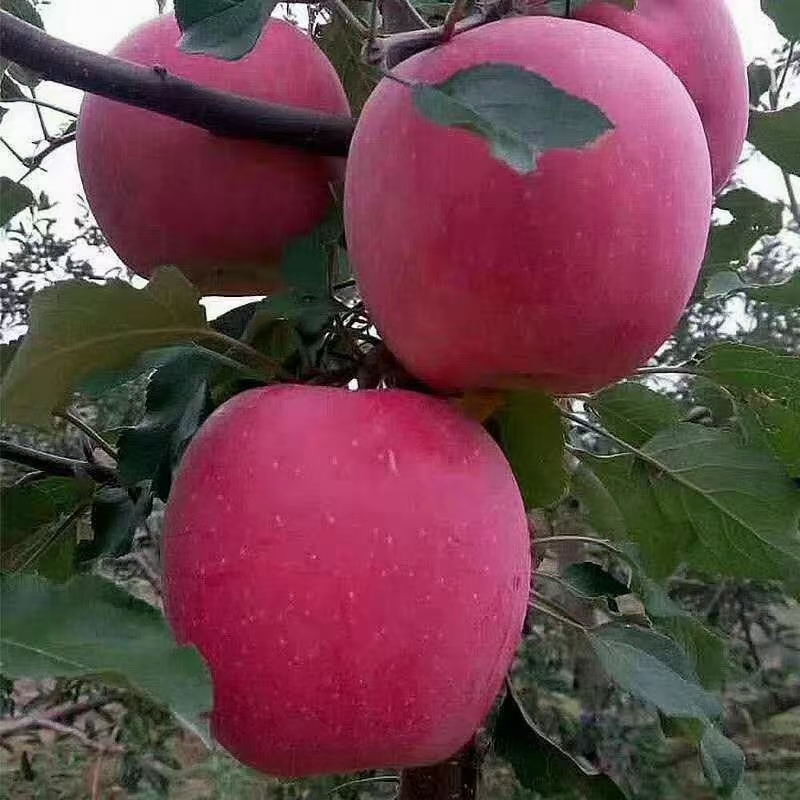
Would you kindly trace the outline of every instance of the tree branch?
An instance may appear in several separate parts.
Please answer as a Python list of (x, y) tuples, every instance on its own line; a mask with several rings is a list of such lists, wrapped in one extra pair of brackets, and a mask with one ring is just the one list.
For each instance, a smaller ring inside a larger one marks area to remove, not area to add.
[(200, 86), (158, 70), (97, 53), (62, 41), (4, 11), (0, 11), (0, 55), (41, 75), (46, 79), (171, 117), (203, 128), (217, 135), (245, 139), (256, 139), (331, 156), (346, 156), (354, 125), (352, 118), (260, 101)]
[(6, 440), (0, 440), (0, 458), (56, 476), (73, 477), (86, 476), (99, 483), (118, 483), (118, 478), (116, 471), (101, 464), (69, 458), (44, 452)]
[(429, 766), (407, 769), (402, 772), (398, 800), (474, 800), (477, 796), (479, 777), (479, 757), (473, 740), (448, 760)]

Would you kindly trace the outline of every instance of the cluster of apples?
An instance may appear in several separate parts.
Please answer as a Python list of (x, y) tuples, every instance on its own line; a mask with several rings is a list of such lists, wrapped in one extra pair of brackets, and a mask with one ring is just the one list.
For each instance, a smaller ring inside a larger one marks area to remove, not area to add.
[[(274, 386), (237, 395), (214, 413), (189, 446), (169, 499), (164, 536), (166, 612), (179, 640), (197, 645), (210, 667), (215, 693), (212, 720), (215, 736), (239, 759), (262, 771), (289, 776), (430, 763), (446, 758), (470, 738), (491, 706), (517, 645), (530, 591), (530, 546), (525, 510), (509, 465), (483, 428), (442, 399), (400, 390), (354, 392), (307, 386)], [(670, 333), (694, 285), (705, 247), (713, 194), (730, 178), (747, 128), (747, 92), (742, 52), (723, 0), (639, 0), (634, 11), (594, 0), (568, 19), (545, 16), (514, 17), (483, 26), (405, 61), (396, 71), (406, 81), (436, 83), (471, 65), (507, 63), (538, 73), (557, 87), (599, 106), (614, 127), (589, 147), (546, 151), (531, 174), (517, 174), (491, 156), (486, 141), (465, 131), (437, 126), (416, 112), (407, 87), (384, 78), (364, 107), (345, 166), (345, 219), (348, 248), (365, 302), (388, 345), (412, 373), (438, 391), (531, 386), (554, 393), (587, 392), (626, 375), (650, 356)], [(262, 294), (276, 287), (275, 266), (287, 241), (314, 228), (330, 207), (329, 183), (341, 179), (341, 161), (261, 143), (222, 139), (177, 121), (96, 97), (86, 97), (78, 126), (79, 165), (89, 203), (113, 248), (133, 270), (147, 277), (159, 264), (176, 264), (206, 293)], [(213, 87), (277, 103), (346, 115), (348, 102), (333, 67), (308, 37), (288, 23), (272, 20), (254, 51), (232, 64), (179, 52), (175, 18), (165, 15), (133, 32), (113, 54)]]

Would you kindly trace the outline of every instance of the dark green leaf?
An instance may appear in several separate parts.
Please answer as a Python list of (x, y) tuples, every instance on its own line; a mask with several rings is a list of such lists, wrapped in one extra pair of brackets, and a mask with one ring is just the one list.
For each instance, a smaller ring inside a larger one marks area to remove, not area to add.
[(147, 515), (151, 506), (151, 499), (148, 493), (141, 491), (137, 502), (133, 501), (127, 491), (119, 487), (107, 487), (99, 490), (91, 509), (92, 540), (79, 542), (77, 557), (82, 561), (90, 560), (103, 555), (120, 555), (129, 551), (137, 527)]
[(171, 357), (163, 361), (150, 378), (146, 392), (145, 415), (138, 425), (123, 430), (118, 441), (120, 479), (128, 486), (147, 480), (160, 479), (156, 488), (162, 499), (167, 498), (172, 470), (179, 460), (185, 445), (210, 412), (208, 393), (210, 376), (220, 368), (212, 352), (198, 348), (172, 348)]
[(719, 688), (726, 671), (726, 656), (724, 640), (705, 627), (702, 622), (672, 600), (663, 588), (640, 573), (636, 580), (636, 588), (649, 616), (654, 622), (656, 627), (676, 641), (689, 658), (703, 685), (709, 688)]
[(562, 498), (567, 488), (567, 475), (564, 463), (564, 429), (559, 411), (550, 397), (542, 393), (528, 392), (512, 392), (507, 395), (506, 402), (494, 416), (499, 442), (512, 468), (527, 508), (551, 506)]
[(225, 60), (237, 60), (247, 55), (255, 46), (270, 15), (277, 4), (277, 0), (175, 0), (175, 14), (183, 35), (179, 43), (180, 49), (188, 53), (203, 54)]
[(316, 42), (332, 63), (345, 89), (352, 109), (355, 114), (359, 113), (367, 98), (375, 88), (378, 80), (375, 70), (364, 64), (361, 58), (362, 40), (358, 32), (340, 15), (334, 13), (328, 23), (317, 26), (314, 36)]
[(176, 269), (167, 268), (157, 271), (145, 289), (137, 290), (125, 282), (114, 280), (102, 285), (79, 280), (64, 281), (35, 294), (31, 303), (31, 320), (29, 330), (5, 376), (2, 395), (2, 407), (6, 421), (20, 424), (43, 425), (49, 421), (51, 413), (64, 405), (80, 382), (96, 371), (125, 369), (146, 351), (169, 344), (207, 338), (213, 333), (207, 325), (197, 292)]
[(539, 156), (551, 149), (562, 148), (581, 149), (615, 127), (600, 109), (586, 101), (568, 94), (537, 74), (511, 64), (487, 63), (459, 71), (440, 84), (414, 85), (412, 93), (415, 108), (434, 124), (463, 129), (488, 139), (493, 156), (520, 174), (532, 172)]
[(212, 704), (211, 685), (206, 668), (196, 651), (176, 645), (163, 617), (159, 611), (108, 582), (94, 576), (80, 576), (61, 586), (53, 586), (43, 579), (28, 575), (0, 577), (3, 603), (2, 650), (2, 673), (13, 678), (87, 677), (96, 676), (131, 687), (166, 705), (183, 724), (208, 741), (206, 715)]
[(572, 472), (570, 488), (573, 495), (581, 504), (596, 531), (612, 540), (623, 540), (626, 536), (627, 529), (625, 520), (620, 509), (609, 490), (588, 465), (581, 460)]
[(800, 271), (796, 271), (788, 280), (780, 283), (758, 286), (752, 285), (745, 288), (746, 296), (752, 300), (779, 306), (786, 306), (792, 308), (800, 307)]
[(593, 630), (589, 634), (589, 641), (606, 673), (621, 688), (639, 699), (656, 707), (669, 716), (707, 719), (721, 716), (722, 708), (717, 700), (700, 686), (694, 670), (686, 657), (671, 639), (654, 631), (618, 623), (612, 623)]
[(2, 526), (0, 526), (0, 540), (4, 551), (13, 547), (44, 526), (55, 523), (78, 506), (87, 504), (92, 495), (94, 485), (92, 481), (65, 477), (50, 477), (41, 480), (16, 486), (3, 487), (0, 493), (0, 504), (2, 508)]
[(749, 252), (760, 238), (766, 235), (778, 233), (782, 227), (783, 205), (778, 202), (772, 202), (760, 195), (746, 188), (739, 188), (727, 192), (716, 200), (716, 207), (732, 214), (732, 221), (712, 226), (704, 261), (703, 275), (707, 277), (721, 270), (729, 270), (731, 266), (738, 266), (746, 263)]
[(597, 771), (587, 763), (572, 756), (560, 747), (542, 732), (524, 710), (516, 696), (509, 689), (499, 709), (493, 735), (495, 752), (512, 766), (521, 785), (525, 788), (547, 795), (563, 792), (571, 794), (578, 790), (586, 800), (625, 800), (625, 795), (608, 776)]
[(590, 402), (591, 408), (597, 413), (605, 429), (625, 441), (637, 446), (642, 444), (660, 430), (679, 422), (681, 417), (680, 408), (673, 400), (638, 383), (625, 382), (616, 384), (594, 396)]
[(17, 83), (6, 72), (0, 79), (0, 100), (23, 98), (25, 96)]
[(757, 391), (776, 399), (785, 400), (790, 406), (800, 410), (800, 357), (777, 355), (767, 350), (745, 345), (722, 343), (709, 348), (697, 365), (696, 372), (709, 378), (726, 387), (735, 393)]
[(751, 108), (747, 138), (756, 148), (782, 169), (796, 175), (800, 175), (800, 102), (777, 111), (761, 111)]
[(611, 599), (631, 593), (631, 589), (625, 584), (615, 578), (601, 566), (592, 562), (571, 563), (561, 574), (561, 579), (577, 593), (588, 598), (606, 597)]
[(0, 176), (0, 226), (4, 225), (8, 222), (16, 215), (31, 205), (35, 202), (35, 198), (30, 189), (22, 184), (16, 182), (5, 176)]
[(316, 298), (328, 297), (329, 289), (328, 269), (333, 249), (337, 246), (342, 235), (342, 222), (339, 210), (335, 210), (309, 234), (294, 238), (284, 249), (280, 266), (280, 273), (288, 287), (301, 295)]
[(793, 477), (800, 477), (800, 411), (785, 406), (780, 403), (762, 395), (754, 393), (738, 405), (737, 419), (747, 440), (768, 447), (784, 465), (789, 475)]
[[(685, 556), (694, 541), (694, 533), (688, 525), (672, 524), (665, 516), (656, 499), (646, 465), (631, 455), (600, 457), (584, 454), (581, 458), (605, 487), (619, 511), (625, 526), (624, 536), (614, 538), (632, 540), (639, 548), (648, 573), (656, 578), (664, 578), (671, 574)], [(590, 505), (587, 509), (592, 524), (599, 525), (594, 509)], [(611, 535), (611, 531), (597, 528), (603, 535)]]
[(700, 742), (700, 758), (704, 774), (711, 785), (724, 796), (728, 796), (742, 781), (745, 769), (745, 756), (741, 749), (733, 742), (722, 734), (716, 726), (710, 724), (706, 726)]
[(650, 465), (648, 476), (658, 505), (673, 528), (692, 531), (694, 539), (686, 551), (680, 552), (683, 559), (697, 568), (710, 572), (759, 579), (783, 578), (800, 568), (800, 537), (798, 533), (798, 516), (800, 512), (800, 494), (777, 462), (761, 449), (744, 447), (734, 433), (688, 424), (683, 424), (658, 434), (641, 448)]
[(40, 15), (32, 3), (28, 0), (0, 0), (0, 9), (9, 13), (30, 24), (43, 29), (44, 25)]
[(800, 7), (795, 0), (761, 0), (762, 9), (775, 23), (782, 36), (788, 40), (800, 40)]
[(738, 273), (731, 270), (720, 270), (711, 274), (705, 286), (703, 296), (707, 298), (721, 296), (744, 290), (747, 286)]

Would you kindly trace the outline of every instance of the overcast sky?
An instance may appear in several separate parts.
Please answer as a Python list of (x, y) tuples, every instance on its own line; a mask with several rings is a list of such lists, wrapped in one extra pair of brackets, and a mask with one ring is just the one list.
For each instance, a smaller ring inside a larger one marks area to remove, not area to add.
[[(41, 13), (49, 33), (86, 48), (106, 52), (134, 27), (157, 14), (157, 0), (54, 0), (51, 6), (41, 6)], [(760, 56), (767, 57), (782, 41), (770, 20), (760, 12), (759, 0), (727, 0), (736, 22), (748, 62)], [(27, 185), (36, 192), (43, 189), (66, 210), (75, 208), (75, 195), (81, 191), (73, 145), (62, 148), (45, 162), (47, 173), (39, 173), (27, 180)], [(23, 154), (30, 154), (30, 142), (40, 136), (40, 129), (32, 107), (18, 104), (3, 122), (3, 135)], [(785, 189), (778, 169), (760, 157), (744, 167), (739, 175), (752, 188), (773, 199), (785, 199)], [(81, 93), (71, 88), (48, 83), (39, 88), (39, 98), (74, 110), (78, 110)], [(25, 169), (0, 145), (0, 173), (13, 178), (19, 178)], [(47, 123), (55, 130), (66, 119), (61, 115), (45, 112)], [(216, 315), (235, 302), (214, 302), (210, 305)], [(68, 221), (74, 215), (71, 211), (63, 215)]]

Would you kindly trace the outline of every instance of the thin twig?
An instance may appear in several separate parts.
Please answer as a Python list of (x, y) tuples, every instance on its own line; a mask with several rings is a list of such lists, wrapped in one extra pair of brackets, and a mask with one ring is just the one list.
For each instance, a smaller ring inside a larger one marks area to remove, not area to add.
[(590, 536), (572, 535), (553, 535), (555, 536), (537, 537), (535, 543), (537, 547), (544, 544), (575, 543), (581, 543), (595, 545), (604, 549), (610, 552), (629, 565), (635, 567), (637, 566), (634, 560), (623, 551), (611, 543), (606, 540)]
[[(41, 108), (38, 104), (34, 105), (36, 115), (45, 141), (49, 142), (51, 141), (51, 137), (43, 116)], [(31, 88), (31, 95), (34, 100), (36, 99), (35, 93), (35, 89)]]
[(59, 705), (37, 714), (29, 714), (16, 719), (4, 720), (0, 723), (0, 740), (36, 727), (41, 719), (56, 720), (72, 719), (87, 712), (95, 710), (124, 699), (125, 695), (121, 693), (112, 693), (88, 700)]
[(45, 718), (36, 719), (36, 723), (34, 727), (45, 728), (62, 734), (71, 736), (78, 739), (85, 746), (103, 753), (107, 753), (112, 752), (117, 753), (124, 752), (124, 748), (120, 745), (116, 744), (106, 744), (93, 739), (77, 728), (63, 724), (53, 720)]
[(116, 470), (103, 465), (57, 455), (41, 451), (6, 440), (0, 439), (0, 458), (56, 476), (73, 477), (87, 477), (99, 483), (118, 483), (118, 476)]
[(77, 134), (73, 131), (50, 141), (47, 147), (43, 150), (30, 157), (25, 159), (25, 164), (28, 168), (27, 172), (18, 180), (23, 181), (40, 168), (44, 160), (55, 151), (62, 147), (75, 141)]
[(1, 98), (0, 104), (17, 103), (26, 103), (57, 112), (77, 119), (78, 113), (57, 105), (35, 98), (30, 98), (26, 96), (19, 96), (21, 97)]
[(326, 4), (343, 18), (360, 36), (364, 37), (368, 35), (369, 29), (346, 4), (343, 0), (328, 0)]
[(34, 547), (27, 553), (23, 562), (13, 568), (13, 572), (24, 572), (28, 567), (34, 563), (55, 544), (58, 539), (71, 528), (76, 521), (89, 507), (89, 503), (84, 503), (79, 505), (49, 534), (40, 542), (35, 543)]
[(529, 607), (536, 611), (540, 612), (565, 625), (579, 631), (584, 635), (588, 633), (588, 629), (583, 625), (560, 611), (552, 604), (540, 598), (535, 601), (529, 603)]
[(55, 415), (61, 417), (65, 420), (84, 433), (87, 437), (93, 441), (108, 455), (116, 461), (120, 457), (115, 449), (102, 435), (86, 422), (73, 412), (68, 409)]

